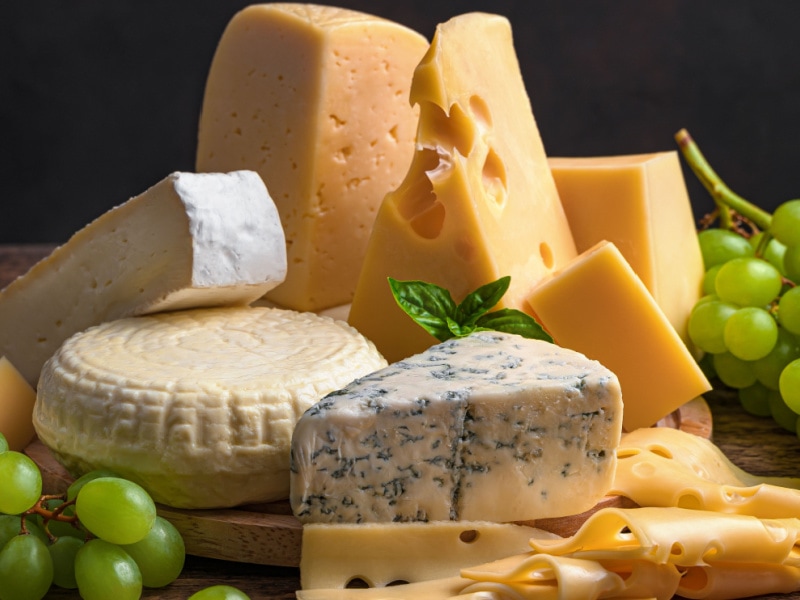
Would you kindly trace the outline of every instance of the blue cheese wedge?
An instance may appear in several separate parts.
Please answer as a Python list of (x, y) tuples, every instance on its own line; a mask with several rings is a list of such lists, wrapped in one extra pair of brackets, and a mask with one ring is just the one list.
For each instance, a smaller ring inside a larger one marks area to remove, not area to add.
[(228, 173), (173, 173), (139, 195), (101, 215), (0, 292), (0, 356), (6, 356), (34, 388), (43, 364), (69, 336), (104, 321), (161, 311), (199, 307), (248, 304), (284, 281), (287, 265), (284, 234), (276, 206), (257, 172), (241, 170)]
[(75, 476), (93, 469), (109, 469), (143, 485), (158, 502), (181, 508), (216, 508), (288, 498), (290, 445), (294, 425), (303, 412), (328, 393), (387, 364), (372, 344), (345, 323), (308, 313), (260, 307), (231, 307), (178, 311), (111, 321), (70, 337), (43, 367), (32, 419), (38, 436)]
[(602, 499), (612, 484), (621, 432), (622, 400), (618, 379), (612, 371), (578, 353), (544, 342), (496, 332), (484, 332), (450, 340), (360, 379), (332, 393), (310, 408), (297, 423), (292, 441), (291, 504), (295, 515), (304, 523), (357, 523), (465, 520), (522, 521), (576, 514), (589, 509)]

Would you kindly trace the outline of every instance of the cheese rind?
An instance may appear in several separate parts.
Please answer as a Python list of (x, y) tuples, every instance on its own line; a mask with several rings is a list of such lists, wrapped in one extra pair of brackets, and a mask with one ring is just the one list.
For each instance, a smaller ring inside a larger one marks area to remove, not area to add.
[(197, 171), (223, 171), (248, 167), (258, 172), (267, 184), (278, 207), (286, 234), (289, 268), (285, 283), (268, 295), (276, 305), (299, 310), (317, 310), (351, 302), (376, 210), (384, 195), (400, 183), (411, 159), (418, 111), (407, 101), (413, 71), (429, 44), (423, 36), (399, 24), (356, 11), (310, 4), (269, 3), (247, 6), (232, 18), (220, 39), (208, 76), (200, 121), (196, 165)]
[(233, 307), (186, 310), (118, 320), (97, 326), (69, 338), (43, 368), (34, 413), (34, 424), (40, 439), (74, 475), (98, 468), (110, 469), (143, 485), (158, 502), (182, 508), (208, 508), (284, 499), (289, 493), (289, 453), (293, 426), (304, 411), (330, 391), (386, 365), (371, 343), (345, 323), (307, 313), (265, 308)]
[(0, 360), (0, 431), (6, 439), (10, 450), (21, 451), (31, 442), (35, 435), (32, 420), (32, 414), (36, 396), (36, 392), (7, 358), (3, 356)]
[(291, 505), (300, 521), (347, 523), (466, 520), (518, 521), (575, 514), (588, 510), (604, 496), (612, 481), (621, 425), (621, 400), (617, 378), (611, 371), (579, 354), (544, 342), (496, 332), (484, 332), (448, 341), (356, 381), (318, 402), (299, 419), (292, 441)]
[(573, 349), (601, 362), (619, 377), (625, 404), (623, 426), (628, 431), (652, 425), (681, 406), (711, 389), (710, 384), (690, 352), (644, 285), (612, 242), (602, 242), (583, 253), (544, 282), (532, 289), (528, 297), (529, 308), (559, 344)]
[(390, 362), (415, 354), (434, 344), (436, 340), (410, 320), (396, 305), (387, 283), (387, 276), (399, 280), (422, 280), (447, 288), (458, 302), (472, 290), (508, 274), (512, 282), (499, 307), (523, 309), (527, 289), (577, 254), (567, 220), (561, 205), (518, 65), (509, 22), (501, 16), (469, 12), (438, 26), (429, 50), (415, 72), (410, 97), (421, 108), (414, 159), (402, 184), (386, 197), (376, 218), (348, 321), (373, 341)]
[(250, 303), (283, 281), (286, 270), (285, 244), (278, 213), (262, 180), (252, 171), (239, 171), (225, 174), (174, 173), (140, 195), (112, 209), (73, 235), (69, 240), (0, 292), (0, 355), (6, 355), (31, 385), (35, 386), (43, 364), (69, 336), (99, 323), (127, 316), (192, 307)]
[(647, 154), (576, 158), (549, 157), (548, 161), (579, 253), (604, 240), (614, 243), (650, 292), (684, 342), (691, 346), (687, 330), (688, 318), (692, 308), (700, 297), (704, 269), (694, 219), (677, 152), (672, 151)]

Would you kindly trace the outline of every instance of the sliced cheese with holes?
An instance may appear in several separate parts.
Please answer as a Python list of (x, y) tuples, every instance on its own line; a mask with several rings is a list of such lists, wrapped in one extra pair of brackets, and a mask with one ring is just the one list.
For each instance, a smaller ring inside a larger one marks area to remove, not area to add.
[(376, 587), (457, 576), (461, 568), (489, 562), (509, 555), (528, 551), (530, 537), (558, 538), (555, 534), (527, 526), (486, 522), (473, 522), (337, 524), (309, 524), (304, 526), (300, 569), (302, 589), (329, 588), (345, 588), (358, 582), (372, 587)]
[(286, 271), (285, 241), (277, 211), (262, 180), (252, 171), (239, 171), (225, 174), (174, 173), (140, 195), (115, 208), (90, 223), (25, 274), (0, 291), (0, 355), (5, 355), (34, 387), (43, 364), (69, 336), (101, 322), (132, 315), (199, 306), (247, 304), (282, 282)]
[(324, 395), (387, 364), (368, 340), (344, 323), (308, 313), (265, 308), (234, 307), (187, 310), (118, 320), (99, 325), (70, 338), (43, 367), (33, 419), (39, 437), (74, 475), (98, 468), (110, 469), (143, 485), (159, 503), (185, 508), (211, 508), (288, 498), (290, 441), (294, 426), (301, 414)]
[(531, 310), (559, 344), (573, 349), (601, 362), (619, 377), (625, 404), (622, 426), (628, 431), (652, 425), (681, 406), (711, 389), (710, 384), (690, 352), (642, 282), (613, 243), (603, 241), (591, 248), (530, 291), (527, 299)]
[(457, 302), (479, 286), (510, 274), (511, 286), (499, 305), (523, 310), (528, 289), (577, 254), (548, 164), (519, 68), (508, 20), (496, 15), (470, 12), (438, 26), (430, 48), (414, 74), (410, 98), (421, 108), (414, 159), (403, 183), (385, 199), (376, 218), (348, 321), (373, 341), (391, 363), (419, 352), (435, 343), (435, 339), (410, 320), (395, 303), (386, 278), (427, 281), (448, 289)]
[(670, 506), (748, 515), (763, 518), (786, 518), (800, 515), (800, 490), (785, 485), (800, 487), (800, 480), (784, 478), (777, 480), (781, 485), (767, 483), (743, 472), (731, 464), (718, 448), (709, 441), (679, 430), (670, 429), (669, 433), (658, 431), (666, 428), (644, 428), (625, 436), (617, 452), (618, 462), (612, 488), (609, 493), (625, 496), (641, 506)]
[(498, 522), (533, 520), (582, 513), (603, 499), (612, 481), (621, 426), (622, 401), (617, 376), (600, 364), (577, 353), (545, 342), (497, 332), (484, 332), (450, 340), (358, 380), (322, 399), (303, 415), (296, 427), (292, 442), (291, 502), (295, 515), (303, 522), (355, 523), (405, 521), (487, 520)]
[(386, 193), (398, 186), (411, 161), (418, 110), (408, 102), (412, 73), (429, 45), (423, 36), (397, 23), (355, 11), (311, 4), (268, 3), (248, 6), (233, 17), (221, 37), (208, 76), (200, 121), (196, 166), (198, 172), (250, 168), (261, 174), (273, 195), (285, 229), (289, 267), (285, 283), (268, 294), (271, 301), (286, 308), (314, 311), (351, 302), (377, 208)]
[(36, 392), (6, 357), (0, 357), (0, 433), (5, 437), (10, 449), (16, 451), (21, 451), (31, 442), (35, 435), (32, 420), (32, 414), (36, 396)]
[(578, 251), (582, 252), (605, 240), (613, 242), (643, 282), (684, 342), (690, 345), (687, 329), (690, 311), (700, 297), (704, 270), (692, 209), (677, 152), (671, 151), (648, 154), (573, 158), (549, 158), (549, 163)]

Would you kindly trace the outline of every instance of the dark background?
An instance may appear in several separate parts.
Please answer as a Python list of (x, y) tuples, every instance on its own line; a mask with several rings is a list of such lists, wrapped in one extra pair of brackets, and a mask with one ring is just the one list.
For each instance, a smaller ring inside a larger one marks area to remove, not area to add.
[[(522, 70), (546, 149), (550, 155), (575, 156), (636, 153), (675, 149), (673, 133), (686, 126), (723, 179), (738, 193), (768, 208), (800, 194), (800, 123), (797, 116), (800, 105), (800, 1), (678, 0), (436, 2), (432, 0), (388, 3), (340, 0), (337, 4), (398, 20), (430, 38), (437, 23), (474, 9), (503, 14), (511, 21)], [(0, 243), (65, 241), (75, 231), (106, 210), (145, 190), (174, 170), (193, 170), (197, 125), (206, 75), (217, 43), (230, 17), (249, 2), (231, 0), (99, 1), (12, 0), (3, 7), (0, 24)], [(707, 195), (686, 170), (691, 199), (698, 216), (712, 208)]]

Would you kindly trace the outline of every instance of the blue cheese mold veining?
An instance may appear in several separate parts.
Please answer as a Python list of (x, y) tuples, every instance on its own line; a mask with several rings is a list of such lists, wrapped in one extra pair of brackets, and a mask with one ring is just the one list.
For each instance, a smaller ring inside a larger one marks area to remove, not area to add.
[(541, 341), (495, 332), (483, 332), (450, 340), (359, 379), (340, 390), (331, 393), (309, 409), (297, 423), (292, 440), (291, 502), (294, 513), (303, 522), (355, 523), (460, 520), (519, 521), (583, 513), (602, 499), (612, 484), (621, 429), (622, 399), (618, 379), (612, 371), (578, 353)]

